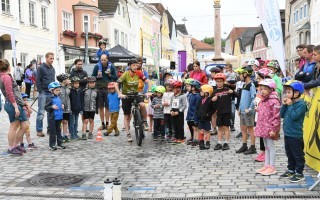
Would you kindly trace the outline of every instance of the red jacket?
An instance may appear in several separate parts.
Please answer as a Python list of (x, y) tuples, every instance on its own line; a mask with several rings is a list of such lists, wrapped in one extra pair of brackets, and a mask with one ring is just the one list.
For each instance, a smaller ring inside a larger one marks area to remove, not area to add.
[(189, 73), (189, 77), (199, 81), (202, 85), (205, 84), (209, 83), (208, 82), (208, 80), (205, 72), (201, 71), (198, 72), (192, 71)]

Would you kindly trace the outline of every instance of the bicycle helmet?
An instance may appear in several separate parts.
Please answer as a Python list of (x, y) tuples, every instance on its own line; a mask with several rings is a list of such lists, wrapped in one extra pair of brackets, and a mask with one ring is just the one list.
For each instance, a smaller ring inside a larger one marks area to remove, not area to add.
[(151, 94), (152, 93), (156, 92), (156, 88), (157, 86), (156, 85), (152, 85), (151, 89), (150, 90)]
[(218, 67), (212, 67), (210, 70), (210, 72), (220, 73), (221, 71), (222, 70)]
[(219, 73), (215, 75), (214, 78), (215, 80), (219, 79), (223, 79), (224, 82), (226, 79), (226, 77), (224, 73)]
[(92, 76), (91, 76), (87, 78), (87, 81), (90, 82), (96, 82), (96, 77)]
[(276, 84), (274, 80), (272, 79), (266, 79), (262, 80), (259, 84), (260, 85), (266, 86), (274, 90), (276, 90)]
[(69, 74), (63, 73), (61, 74), (60, 74), (56, 77), (59, 82), (63, 82), (65, 80), (69, 78)]
[(128, 63), (128, 66), (131, 66), (133, 64), (137, 64), (138, 62), (136, 58), (132, 58), (134, 59), (130, 59)]
[(235, 70), (234, 71), (239, 74), (242, 74), (244, 71), (245, 70), (241, 67), (240, 67)]
[(267, 67), (271, 67), (275, 69), (279, 69), (279, 66), (277, 61), (275, 60), (271, 60), (273, 61), (268, 62)]
[(292, 78), (291, 76), (287, 76), (287, 77), (282, 78), (282, 83), (284, 84), (289, 81), (293, 79)]
[(165, 87), (163, 86), (156, 86), (155, 92), (158, 92), (163, 94), (165, 91)]
[(255, 59), (253, 59), (249, 61), (248, 64), (248, 65), (252, 66), (255, 65), (259, 67), (260, 65), (259, 61)]
[(262, 78), (268, 77), (272, 78), (274, 74), (275, 73), (271, 70), (267, 68), (263, 68), (262, 70), (261, 68), (258, 72), (258, 74), (260, 77), (264, 77)]
[(174, 79), (167, 79), (164, 84), (165, 86), (170, 85), (168, 86), (172, 85), (173, 81), (174, 83)]
[(28, 98), (28, 95), (25, 93), (21, 93), (22, 98)]
[(186, 84), (190, 85), (191, 81), (195, 80), (192, 78), (188, 78), (184, 80), (184, 84)]
[(100, 41), (99, 39), (98, 46), (101, 47), (99, 46), (103, 44), (107, 45), (107, 42), (105, 40), (101, 39)]
[(114, 89), (115, 87), (115, 82), (110, 82), (108, 85), (108, 89)]
[(49, 91), (52, 91), (53, 89), (60, 88), (61, 87), (60, 83), (56, 82), (51, 82), (48, 86)]
[(76, 76), (75, 76), (71, 78), (71, 82), (73, 83), (76, 82), (80, 82), (80, 78)]
[(208, 93), (210, 97), (213, 93), (213, 87), (207, 84), (204, 85), (203, 84), (200, 88), (202, 92), (207, 93)]
[(284, 87), (289, 87), (293, 89), (293, 91), (298, 91), (301, 96), (304, 92), (304, 87), (302, 83), (298, 81), (294, 80), (290, 80), (288, 81), (284, 84)]
[(175, 80), (172, 84), (173, 88), (181, 88), (182, 86), (182, 82), (181, 82), (177, 80)]
[(201, 85), (201, 83), (197, 80), (192, 80), (190, 83), (191, 87), (195, 87), (196, 89), (200, 89)]
[(254, 72), (253, 71), (252, 67), (248, 65), (248, 66), (241, 68), (243, 69), (243, 73), (248, 73), (246, 74), (250, 75)]

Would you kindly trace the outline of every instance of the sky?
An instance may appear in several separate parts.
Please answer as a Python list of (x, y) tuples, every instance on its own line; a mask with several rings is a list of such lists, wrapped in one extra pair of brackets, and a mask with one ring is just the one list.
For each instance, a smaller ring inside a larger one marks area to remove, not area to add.
[[(140, 0), (146, 3), (162, 3), (165, 8), (169, 10), (169, 11), (176, 21), (177, 24), (185, 23), (189, 34), (191, 34), (195, 39), (201, 40), (207, 37), (214, 37), (214, 7), (213, 9), (214, 0), (146, 0)], [(233, 27), (252, 27), (260, 25), (260, 21), (257, 17), (256, 11), (254, 5), (255, 0), (221, 0), (221, 28), (222, 38), (226, 38), (229, 34)], [(285, 0), (278, 0), (280, 9), (285, 9)], [(185, 17), (188, 21), (181, 21)]]

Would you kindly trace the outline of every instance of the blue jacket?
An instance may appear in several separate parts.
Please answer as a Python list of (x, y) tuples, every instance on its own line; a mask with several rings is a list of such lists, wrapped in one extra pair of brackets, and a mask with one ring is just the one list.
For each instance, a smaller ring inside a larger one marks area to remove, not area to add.
[(186, 118), (186, 121), (193, 121), (197, 123), (198, 123), (198, 119), (196, 113), (196, 109), (198, 104), (201, 100), (201, 98), (199, 94), (198, 93), (192, 94), (194, 93), (189, 93), (187, 97), (188, 103), (189, 105)]
[(309, 83), (307, 82), (311, 81), (314, 76), (315, 69), (316, 65), (316, 62), (311, 62), (310, 64), (308, 60), (303, 67), (299, 70), (295, 76), (295, 80), (298, 80), (304, 83)]
[(118, 93), (114, 92), (115, 93), (109, 93), (108, 95), (109, 111), (110, 113), (119, 112), (120, 108), (120, 100), (118, 96)]
[(285, 136), (296, 137), (303, 137), (303, 123), (305, 116), (306, 111), (307, 113), (307, 107), (305, 102), (301, 99), (298, 100), (298, 101), (289, 106), (285, 105), (282, 106), (280, 111), (281, 117), (282, 118), (284, 118), (283, 125), (283, 129)]
[(101, 58), (101, 57), (103, 54), (107, 55), (108, 58), (109, 56), (109, 52), (107, 50), (103, 52), (102, 49), (99, 49), (96, 54), (96, 55), (98, 59), (99, 62)]
[(244, 84), (244, 85), (241, 92), (241, 97), (239, 107), (239, 109), (241, 113), (245, 113), (245, 109), (250, 109), (252, 114), (256, 113), (255, 112), (254, 105), (254, 101), (256, 94), (256, 89), (253, 83), (252, 82), (248, 84)]
[[(51, 97), (47, 97), (46, 102), (45, 109), (49, 114), (49, 119), (60, 120), (64, 119), (63, 118), (63, 117), (62, 101), (58, 96), (52, 95)], [(52, 107), (52, 105), (54, 105), (58, 106), (59, 109), (55, 110)]]

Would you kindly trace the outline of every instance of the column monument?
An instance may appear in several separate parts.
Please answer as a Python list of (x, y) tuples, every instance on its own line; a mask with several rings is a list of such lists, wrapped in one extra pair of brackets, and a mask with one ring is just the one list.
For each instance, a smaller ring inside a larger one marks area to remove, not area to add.
[(214, 29), (214, 33), (215, 55), (213, 59), (212, 60), (216, 62), (214, 63), (221, 63), (224, 59), (221, 55), (221, 27), (220, 10), (221, 7), (220, 0), (214, 0), (214, 8), (215, 14)]

